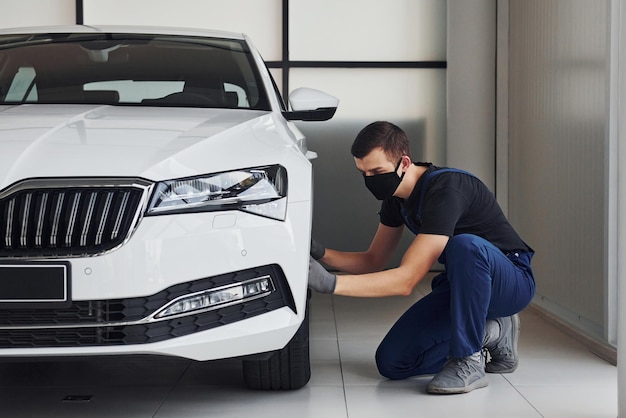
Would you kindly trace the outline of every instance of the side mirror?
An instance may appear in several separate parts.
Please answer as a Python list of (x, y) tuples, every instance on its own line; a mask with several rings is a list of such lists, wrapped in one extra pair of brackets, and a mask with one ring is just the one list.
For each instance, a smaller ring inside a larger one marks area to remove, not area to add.
[(335, 113), (339, 103), (339, 99), (321, 91), (308, 88), (298, 88), (291, 92), (289, 96), (289, 101), (292, 111), (283, 112), (283, 116), (288, 120), (319, 121), (323, 121), (331, 119)]

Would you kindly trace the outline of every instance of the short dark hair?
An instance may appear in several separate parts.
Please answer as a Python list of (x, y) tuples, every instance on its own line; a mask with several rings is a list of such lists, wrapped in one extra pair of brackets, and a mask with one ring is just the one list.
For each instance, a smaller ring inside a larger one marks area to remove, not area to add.
[(386, 155), (392, 158), (392, 160), (399, 160), (402, 156), (406, 155), (410, 157), (409, 142), (406, 133), (400, 128), (391, 122), (383, 121), (377, 121), (368, 125), (359, 132), (354, 141), (351, 148), (351, 154), (355, 157), (360, 159), (365, 157), (373, 150), (377, 148), (382, 148)]

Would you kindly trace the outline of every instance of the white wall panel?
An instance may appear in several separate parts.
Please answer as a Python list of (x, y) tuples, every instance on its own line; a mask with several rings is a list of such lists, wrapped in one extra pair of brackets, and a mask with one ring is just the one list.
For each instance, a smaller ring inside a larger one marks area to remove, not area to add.
[(292, 60), (378, 61), (433, 60), (446, 60), (446, 0), (391, 0), (387, 1), (373, 0), (291, 0), (290, 5), (290, 55)]
[(0, 9), (0, 28), (6, 28), (45, 25), (69, 25), (74, 24), (76, 19), (75, 0), (1, 0)]
[(282, 51), (281, 46), (282, 5), (281, 0), (179, 0), (175, 1), (167, 0), (84, 0), (84, 24), (101, 24), (184, 27), (204, 28), (247, 33), (266, 60), (280, 60)]

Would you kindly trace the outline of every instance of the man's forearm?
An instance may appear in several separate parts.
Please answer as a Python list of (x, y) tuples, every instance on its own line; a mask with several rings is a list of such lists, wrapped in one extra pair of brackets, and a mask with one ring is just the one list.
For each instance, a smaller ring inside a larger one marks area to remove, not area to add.
[(449, 238), (441, 235), (427, 235), (421, 234), (416, 237), (405, 254), (399, 267), (373, 273), (358, 275), (337, 275), (334, 293), (347, 296), (370, 297), (400, 295), (410, 295), (414, 288), (428, 272), (444, 249)]
[(381, 270), (384, 266), (377, 263), (375, 259), (366, 252), (345, 252), (329, 249), (327, 247), (324, 257), (320, 260), (327, 266), (348, 274), (360, 274), (369, 273)]
[(401, 267), (372, 273), (355, 275), (337, 275), (334, 294), (346, 296), (361, 297), (407, 296), (411, 294), (414, 288), (425, 275), (418, 271), (412, 272)]

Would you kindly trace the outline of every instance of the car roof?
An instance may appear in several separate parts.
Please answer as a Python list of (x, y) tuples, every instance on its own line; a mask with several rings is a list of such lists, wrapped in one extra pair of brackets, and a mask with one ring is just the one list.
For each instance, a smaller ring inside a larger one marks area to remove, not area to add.
[(188, 36), (213, 37), (242, 40), (246, 37), (243, 33), (196, 28), (189, 28), (158, 26), (134, 26), (112, 25), (65, 25), (61, 26), (44, 26), (20, 27), (4, 29), (0, 29), (0, 35), (19, 34), (65, 33), (117, 33), (150, 34), (177, 35)]

